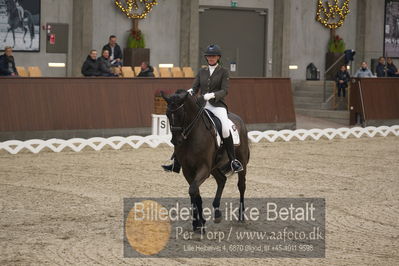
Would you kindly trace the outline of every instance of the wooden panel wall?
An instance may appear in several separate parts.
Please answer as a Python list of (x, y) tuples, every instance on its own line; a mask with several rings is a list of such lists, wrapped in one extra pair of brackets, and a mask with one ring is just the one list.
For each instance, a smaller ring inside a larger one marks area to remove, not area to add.
[[(151, 117), (154, 107), (154, 95), (157, 90), (189, 89), (194, 79), (184, 78), (151, 78), (147, 79), (99, 78), (0, 78), (0, 131), (21, 131), (54, 130), (128, 128), (151, 126)], [(295, 123), (295, 117), (293, 101), (291, 90), (291, 83), (289, 79), (241, 78), (232, 78), (227, 102), (231, 111), (241, 116), (246, 123)]]
[[(363, 79), (353, 79), (351, 92), (350, 105), (354, 107), (350, 114), (350, 124), (353, 125), (356, 123), (356, 113), (362, 114), (366, 121), (366, 123), (371, 120), (375, 121), (394, 120), (399, 120), (399, 78), (365, 78)], [(362, 98), (363, 100), (363, 106), (362, 103)]]

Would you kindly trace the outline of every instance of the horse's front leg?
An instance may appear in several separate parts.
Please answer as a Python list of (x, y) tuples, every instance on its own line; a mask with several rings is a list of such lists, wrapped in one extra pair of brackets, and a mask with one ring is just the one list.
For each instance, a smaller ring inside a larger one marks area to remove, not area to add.
[(9, 28), (6, 33), (6, 35), (3, 41), (4, 42), (6, 42), (8, 35), (11, 29), (12, 28)]
[(209, 169), (208, 167), (204, 167), (199, 171), (198, 171), (193, 181), (190, 185), (189, 189), (189, 193), (192, 206), (192, 215), (193, 221), (192, 223), (193, 227), (193, 231), (196, 233), (202, 233), (204, 232), (205, 220), (203, 216), (202, 197), (201, 199), (199, 188), (202, 183), (209, 177), (210, 173)]
[(222, 214), (219, 208), (220, 206), (220, 202), (223, 191), (226, 181), (227, 178), (226, 177), (219, 169), (215, 169), (212, 173), (217, 183), (217, 189), (215, 197), (213, 202), (214, 214), (214, 222), (216, 223), (220, 223), (222, 219)]

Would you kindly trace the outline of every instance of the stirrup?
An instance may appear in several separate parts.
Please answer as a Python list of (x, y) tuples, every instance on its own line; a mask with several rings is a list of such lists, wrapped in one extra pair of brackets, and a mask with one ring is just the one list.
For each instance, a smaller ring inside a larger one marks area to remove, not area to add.
[(240, 172), (244, 170), (242, 165), (241, 162), (236, 159), (232, 161), (231, 161), (230, 165), (233, 172), (237, 173)]

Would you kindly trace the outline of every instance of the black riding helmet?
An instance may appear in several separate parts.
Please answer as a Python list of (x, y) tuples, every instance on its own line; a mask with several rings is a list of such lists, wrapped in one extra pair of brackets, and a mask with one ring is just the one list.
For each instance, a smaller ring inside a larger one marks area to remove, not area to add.
[(220, 47), (218, 45), (212, 44), (208, 46), (204, 54), (204, 56), (213, 56), (211, 55), (218, 56), (222, 56), (222, 52)]

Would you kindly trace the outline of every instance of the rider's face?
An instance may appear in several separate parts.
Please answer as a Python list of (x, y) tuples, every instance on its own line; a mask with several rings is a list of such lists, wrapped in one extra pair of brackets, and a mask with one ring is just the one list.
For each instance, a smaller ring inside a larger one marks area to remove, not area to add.
[(215, 65), (218, 61), (220, 58), (220, 56), (210, 55), (212, 56), (206, 56), (206, 58), (208, 62), (209, 65)]

